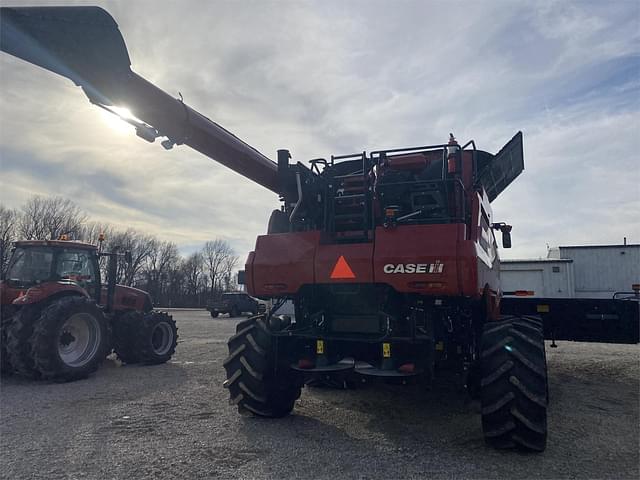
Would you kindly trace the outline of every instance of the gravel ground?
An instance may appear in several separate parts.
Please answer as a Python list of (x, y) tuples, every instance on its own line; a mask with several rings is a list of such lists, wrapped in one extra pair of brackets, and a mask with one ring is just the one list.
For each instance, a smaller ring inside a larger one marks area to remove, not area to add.
[(560, 342), (557, 349), (548, 349), (550, 381), (549, 441), (546, 452), (539, 454), (495, 451), (484, 446), (478, 414), (451, 385), (443, 384), (428, 393), (417, 387), (381, 387), (346, 391), (305, 389), (292, 416), (277, 421), (242, 417), (228, 404), (222, 362), (226, 355), (226, 339), (233, 334), (238, 319), (212, 319), (204, 311), (173, 311), (180, 330), (180, 344), (172, 363), (153, 367), (119, 366), (111, 359), (90, 379), (69, 384), (38, 383), (11, 377), (3, 378), (0, 387), (0, 476), (7, 479), (76, 478), (106, 479), (241, 478), (524, 478), (640, 478), (639, 437), (640, 346), (592, 344)]

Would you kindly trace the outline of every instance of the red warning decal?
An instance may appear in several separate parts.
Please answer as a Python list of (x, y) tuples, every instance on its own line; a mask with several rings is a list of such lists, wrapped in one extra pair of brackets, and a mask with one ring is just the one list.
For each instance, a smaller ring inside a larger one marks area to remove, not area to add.
[(332, 272), (330, 276), (331, 279), (352, 279), (357, 278), (353, 272), (344, 257), (345, 256), (340, 256), (334, 267)]

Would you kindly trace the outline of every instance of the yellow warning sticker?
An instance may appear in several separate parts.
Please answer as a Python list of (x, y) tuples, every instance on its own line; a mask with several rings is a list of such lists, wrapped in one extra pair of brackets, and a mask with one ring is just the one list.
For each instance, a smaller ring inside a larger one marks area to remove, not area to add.
[(551, 310), (549, 310), (549, 305), (541, 304), (539, 305), (537, 305), (537, 312), (540, 313), (547, 313)]
[(436, 343), (435, 347), (436, 351), (443, 351), (444, 349), (444, 344), (441, 340), (440, 342)]
[(389, 343), (384, 343), (382, 344), (383, 350), (383, 357), (386, 358), (390, 358), (391, 356), (391, 344)]
[(324, 341), (320, 339), (318, 339), (316, 343), (316, 353), (319, 354), (324, 354)]

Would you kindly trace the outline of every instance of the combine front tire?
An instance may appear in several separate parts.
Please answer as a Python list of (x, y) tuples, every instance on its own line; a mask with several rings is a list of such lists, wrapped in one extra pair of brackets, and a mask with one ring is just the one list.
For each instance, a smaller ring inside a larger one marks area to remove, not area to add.
[(230, 390), (230, 403), (237, 405), (240, 413), (248, 412), (258, 416), (279, 418), (288, 415), (294, 407), (295, 401), (299, 398), (301, 391), (300, 385), (292, 375), (281, 371), (276, 374), (274, 367), (277, 360), (272, 349), (272, 338), (265, 321), (265, 316), (261, 315), (241, 322), (237, 325), (236, 334), (228, 340), (229, 355), (223, 363), (227, 376), (224, 386)]
[(178, 336), (176, 323), (171, 316), (164, 312), (157, 312), (153, 311), (145, 314), (138, 312), (130, 312), (125, 314), (116, 321), (114, 327), (114, 349), (119, 358), (125, 363), (130, 364), (139, 363), (150, 364), (159, 364), (167, 362), (175, 352)]
[(31, 353), (35, 368), (43, 378), (59, 381), (72, 381), (85, 378), (96, 371), (106, 356), (109, 345), (109, 331), (107, 322), (101, 310), (93, 300), (83, 297), (66, 297), (52, 303), (44, 309), (34, 325), (33, 332), (29, 341)]
[(547, 429), (547, 373), (542, 323), (539, 319), (532, 317), (506, 316), (499, 321), (487, 322), (484, 326), (481, 345), (481, 371), (480, 390), (482, 410), (482, 425), (486, 442), (497, 448), (510, 448), (517, 447), (534, 451), (543, 451), (546, 445)]

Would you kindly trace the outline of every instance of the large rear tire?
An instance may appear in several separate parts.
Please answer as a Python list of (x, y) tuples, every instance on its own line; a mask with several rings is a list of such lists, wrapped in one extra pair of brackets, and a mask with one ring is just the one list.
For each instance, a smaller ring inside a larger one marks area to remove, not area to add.
[(35, 368), (31, 352), (31, 347), (29, 341), (34, 329), (34, 325), (38, 318), (41, 309), (36, 305), (25, 305), (19, 309), (13, 317), (10, 324), (6, 328), (6, 353), (13, 372), (26, 377), (34, 379), (39, 378), (39, 373)]
[(10, 375), (12, 372), (12, 368), (9, 359), (7, 347), (7, 334), (9, 326), (11, 321), (11, 317), (7, 315), (3, 315), (4, 311), (0, 315), (0, 375)]
[(97, 370), (106, 356), (110, 343), (109, 325), (102, 311), (93, 300), (83, 297), (65, 297), (53, 302), (44, 309), (35, 324), (29, 342), (35, 368), (42, 378), (65, 382), (86, 378)]
[(482, 411), (482, 425), (486, 442), (497, 448), (512, 448), (517, 447), (527, 450), (542, 451), (546, 448), (548, 391), (545, 351), (542, 322), (534, 317), (505, 316), (499, 321), (487, 322), (484, 326), (481, 344), (481, 369), (480, 391)]
[(114, 349), (119, 358), (126, 364), (143, 363), (148, 365), (165, 363), (171, 358), (175, 351), (177, 344), (178, 336), (176, 323), (171, 316), (164, 312), (157, 312), (153, 311), (144, 314), (140, 312), (128, 312), (116, 320), (114, 327)]
[(237, 326), (235, 335), (228, 340), (229, 355), (223, 363), (228, 377), (223, 386), (230, 391), (230, 404), (237, 405), (239, 413), (250, 413), (258, 416), (278, 418), (286, 416), (293, 410), (295, 402), (301, 395), (301, 385), (291, 373), (285, 370), (274, 368), (276, 360), (272, 346), (272, 337), (267, 326), (264, 314), (240, 322)]

